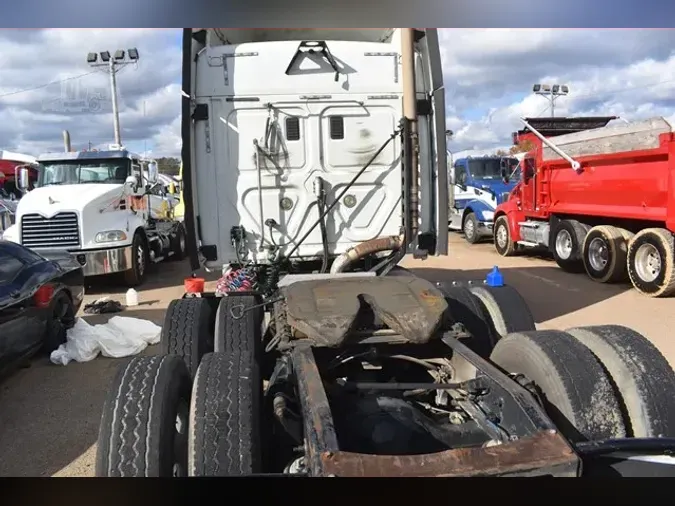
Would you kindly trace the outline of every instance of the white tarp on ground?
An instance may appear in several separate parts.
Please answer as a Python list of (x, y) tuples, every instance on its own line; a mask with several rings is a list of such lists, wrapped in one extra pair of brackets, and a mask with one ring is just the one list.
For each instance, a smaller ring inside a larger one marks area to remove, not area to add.
[(100, 352), (104, 357), (119, 358), (140, 354), (148, 345), (157, 344), (160, 339), (161, 327), (150, 321), (128, 317), (114, 316), (105, 324), (91, 325), (79, 317), (72, 329), (68, 329), (67, 342), (51, 353), (50, 358), (51, 362), (58, 365), (67, 365), (70, 361), (87, 362), (96, 358)]

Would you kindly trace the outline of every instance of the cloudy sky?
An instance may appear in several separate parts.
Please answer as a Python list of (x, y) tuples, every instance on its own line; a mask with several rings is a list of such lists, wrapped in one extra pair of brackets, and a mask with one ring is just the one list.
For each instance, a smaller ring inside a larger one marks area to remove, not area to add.
[[(519, 116), (549, 115), (547, 100), (530, 92), (535, 82), (568, 84), (572, 93), (556, 102), (556, 115), (618, 115), (630, 120), (659, 115), (675, 120), (675, 30), (493, 29), (442, 29), (441, 36), (447, 103), (447, 127), (456, 132), (451, 151), (508, 146), (512, 130), (520, 128)], [(74, 147), (78, 149), (110, 143), (113, 139), (108, 74), (90, 68), (86, 62), (86, 52), (136, 47), (142, 55), (137, 67), (127, 66), (118, 75), (123, 143), (134, 151), (149, 151), (155, 156), (174, 156), (179, 154), (180, 76), (180, 30), (79, 29), (75, 30), (0, 30), (0, 149), (36, 155), (62, 146), (61, 133), (64, 128), (70, 131)]]

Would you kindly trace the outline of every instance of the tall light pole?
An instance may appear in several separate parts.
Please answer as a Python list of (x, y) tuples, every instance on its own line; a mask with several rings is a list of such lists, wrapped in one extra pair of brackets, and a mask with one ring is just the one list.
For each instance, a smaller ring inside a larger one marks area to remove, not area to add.
[(110, 74), (110, 80), (112, 100), (113, 123), (115, 140), (116, 146), (121, 146), (121, 135), (119, 119), (116, 73), (123, 67), (132, 63), (137, 63), (139, 56), (138, 50), (135, 47), (127, 50), (116, 50), (113, 56), (109, 51), (103, 51), (99, 53), (88, 53), (87, 60), (90, 66), (95, 67), (103, 68)]
[(558, 97), (569, 95), (569, 86), (557, 84), (552, 85), (546, 84), (538, 84), (533, 85), (533, 93), (537, 94), (544, 97), (550, 102), (551, 110), (551, 117), (554, 117), (555, 113), (555, 102)]

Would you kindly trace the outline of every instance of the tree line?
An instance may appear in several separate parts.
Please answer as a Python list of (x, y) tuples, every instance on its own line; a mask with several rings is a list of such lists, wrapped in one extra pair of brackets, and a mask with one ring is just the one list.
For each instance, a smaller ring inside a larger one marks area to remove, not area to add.
[(159, 173), (165, 174), (171, 176), (175, 176), (179, 175), (180, 169), (181, 159), (176, 157), (162, 157), (154, 159), (157, 163)]

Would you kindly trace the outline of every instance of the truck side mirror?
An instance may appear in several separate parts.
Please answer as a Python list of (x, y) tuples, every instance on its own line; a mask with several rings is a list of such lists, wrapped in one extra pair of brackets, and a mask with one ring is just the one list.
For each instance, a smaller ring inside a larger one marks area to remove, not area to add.
[(29, 172), (27, 167), (20, 167), (18, 172), (17, 187), (22, 191), (28, 191), (30, 184), (29, 176)]
[(152, 184), (156, 183), (158, 179), (158, 167), (157, 163), (153, 161), (148, 164), (148, 181), (151, 185)]
[(138, 181), (136, 177), (132, 175), (126, 178), (124, 185), (124, 192), (127, 194), (133, 194), (137, 192), (138, 185)]

